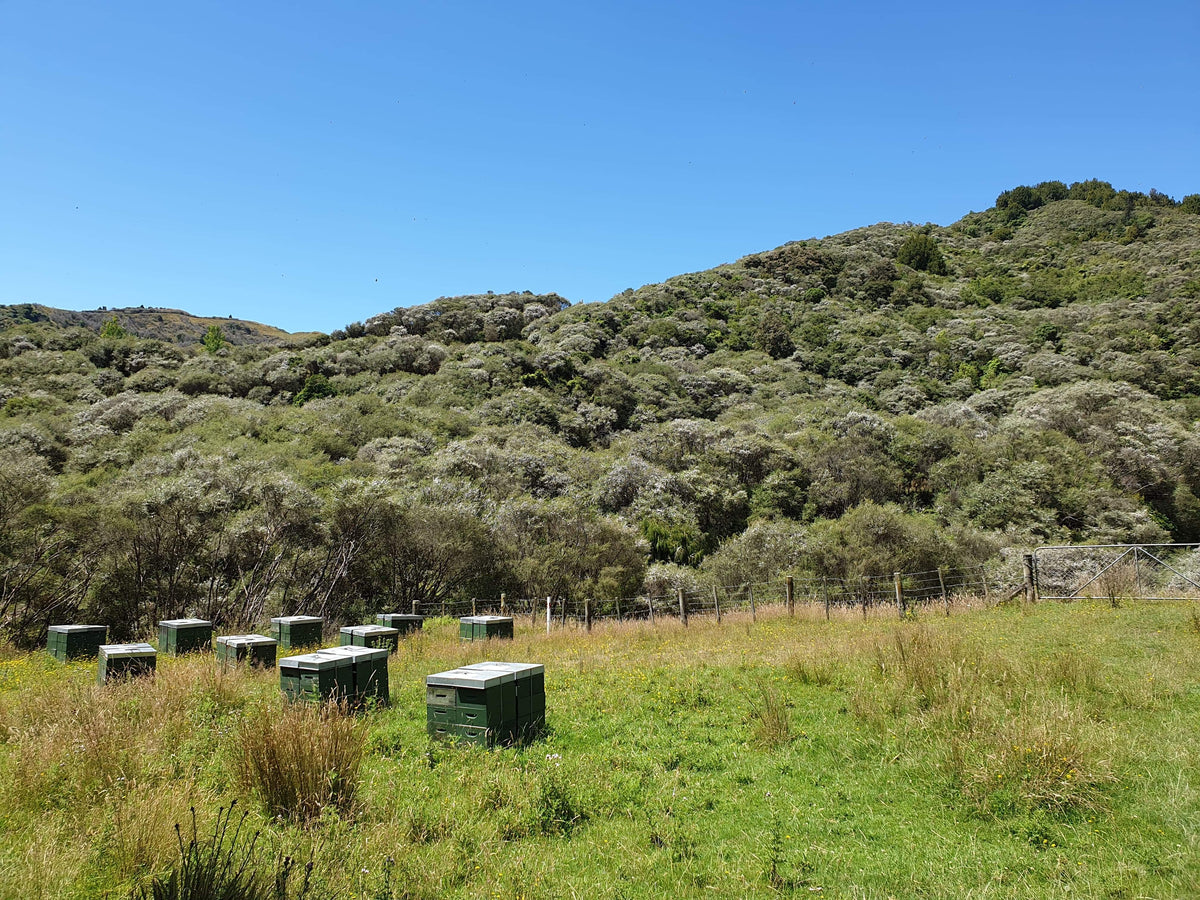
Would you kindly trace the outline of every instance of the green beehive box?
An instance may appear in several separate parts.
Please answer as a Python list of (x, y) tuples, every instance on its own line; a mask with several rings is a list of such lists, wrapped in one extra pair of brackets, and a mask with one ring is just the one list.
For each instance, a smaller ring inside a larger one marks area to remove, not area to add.
[(107, 627), (102, 625), (53, 625), (48, 627), (47, 652), (63, 662), (73, 659), (98, 657), (99, 647), (107, 640)]
[(402, 636), (421, 630), (425, 616), (409, 614), (389, 613), (378, 613), (376, 617), (376, 624), (397, 629)]
[(489, 638), (504, 639), (512, 639), (514, 635), (513, 617), (501, 616), (468, 616), (460, 618), (460, 640), (485, 640)]
[(361, 625), (340, 628), (340, 645), (345, 646), (360, 646), (386, 649), (390, 652), (395, 652), (398, 648), (400, 631), (396, 628), (379, 625)]
[(317, 646), (322, 643), (324, 621), (322, 617), (302, 615), (292, 615), (272, 618), (270, 626), (271, 637), (276, 641), (279, 648), (285, 650), (303, 647)]
[(282, 658), (278, 661), (281, 689), (290, 700), (319, 701), (344, 698), (349, 692), (351, 673), (350, 660), (317, 652)]
[(476, 616), (475, 621), (475, 636), (476, 640), (489, 638), (506, 639), (512, 639), (514, 635), (514, 621), (512, 617), (502, 616)]
[(352, 683), (350, 698), (354, 703), (361, 703), (371, 699), (386, 705), (390, 699), (387, 664), (389, 652), (386, 648), (374, 648), (355, 645), (346, 645), (319, 651), (324, 654), (333, 655), (349, 660), (351, 665)]
[(212, 625), (211, 621), (195, 618), (183, 618), (159, 621), (158, 650), (171, 655), (176, 655), (208, 649), (212, 642)]
[(483, 729), (501, 740), (508, 740), (515, 734), (517, 722), (516, 684), (512, 673), (498, 670), (477, 670), (470, 667), (458, 669), (427, 676), (426, 683), (428, 735), (433, 739), (445, 739), (446, 734), (442, 726)]
[(216, 660), (223, 668), (235, 666), (240, 663), (245, 662), (257, 667), (270, 668), (275, 666), (277, 650), (277, 642), (269, 637), (255, 634), (220, 636), (216, 638), (215, 646)]
[(488, 748), (496, 744), (497, 736), (491, 729), (472, 726), (460, 725), (438, 725), (430, 727), (429, 733), (430, 739), (461, 744), (468, 744)]
[(515, 685), (515, 724), (512, 730), (514, 737), (520, 740), (527, 740), (536, 736), (544, 728), (545, 714), (544, 666), (540, 664), (487, 661), (463, 667), (472, 670), (491, 670), (511, 673), (514, 677)]
[(154, 673), (156, 666), (156, 649), (148, 643), (127, 643), (125, 644), (103, 644), (98, 647), (97, 683), (101, 685), (130, 678)]

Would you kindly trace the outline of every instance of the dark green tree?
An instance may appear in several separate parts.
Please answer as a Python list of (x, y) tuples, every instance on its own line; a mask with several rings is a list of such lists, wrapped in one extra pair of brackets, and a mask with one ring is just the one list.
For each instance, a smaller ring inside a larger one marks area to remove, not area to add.
[(314, 373), (307, 376), (302, 390), (295, 396), (293, 403), (298, 406), (302, 406), (309, 401), (337, 395), (337, 390), (329, 381), (327, 377), (319, 373)]
[(901, 245), (897, 254), (897, 261), (919, 271), (926, 271), (936, 275), (946, 275), (947, 267), (936, 239), (923, 231), (916, 231), (909, 234)]
[(756, 344), (759, 349), (776, 359), (782, 359), (791, 356), (795, 349), (787, 324), (779, 313), (772, 310), (763, 314), (756, 335)]

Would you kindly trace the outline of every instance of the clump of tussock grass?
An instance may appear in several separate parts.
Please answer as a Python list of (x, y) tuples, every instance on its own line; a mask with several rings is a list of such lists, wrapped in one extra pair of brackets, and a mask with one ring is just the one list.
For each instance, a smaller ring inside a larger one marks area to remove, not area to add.
[(785, 701), (773, 686), (764, 681), (760, 685), (760, 705), (752, 711), (751, 716), (754, 722), (754, 741), (762, 747), (771, 748), (781, 747), (792, 741), (793, 733), (790, 716)]
[(823, 687), (835, 684), (839, 681), (842, 672), (840, 663), (831, 652), (824, 650), (809, 651), (795, 653), (785, 665), (785, 670), (789, 676), (804, 685)]
[(1034, 706), (989, 728), (978, 729), (970, 739), (952, 739), (948, 765), (952, 783), (977, 810), (984, 813), (1001, 814), (1026, 810), (1040, 810), (1057, 814), (1096, 811), (1106, 805), (1106, 788), (1115, 781), (1111, 764), (1090, 733), (1084, 716), (1072, 705), (1060, 701), (1044, 706)]
[(359, 783), (359, 771), (366, 743), (366, 726), (351, 716), (344, 705), (326, 704), (291, 704), (280, 710), (265, 710), (245, 718), (239, 730), (235, 769), (239, 782), (258, 798), (269, 815), (303, 823), (317, 819), (328, 809), (347, 815), (353, 814)]
[(955, 697), (962, 685), (964, 673), (962, 649), (957, 641), (943, 632), (936, 632), (923, 625), (904, 625), (893, 630), (890, 642), (876, 642), (875, 647), (875, 663), (878, 677), (898, 690), (889, 700), (893, 712), (898, 713), (905, 709), (904, 695), (911, 696), (920, 710), (925, 711), (944, 705)]
[(1045, 677), (1062, 691), (1078, 694), (1095, 692), (1100, 688), (1102, 681), (1099, 662), (1094, 657), (1071, 650), (1062, 650), (1052, 653), (1045, 667)]

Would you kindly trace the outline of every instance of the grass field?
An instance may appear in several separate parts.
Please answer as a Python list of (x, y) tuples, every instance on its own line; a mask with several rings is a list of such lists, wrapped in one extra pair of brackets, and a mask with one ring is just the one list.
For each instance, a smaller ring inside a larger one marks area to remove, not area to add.
[[(786, 617), (776, 610), (711, 622), (612, 625), (545, 635), (523, 623), (513, 643), (459, 644), (455, 621), (433, 619), (391, 662), (392, 706), (352, 716), (283, 705), (275, 671), (218, 674), (211, 657), (161, 658), (155, 680), (98, 689), (92, 663), (59, 664), (44, 654), (0, 656), (0, 898), (125, 898), (180, 864), (178, 822), (187, 843), (194, 806), (201, 846), (231, 801), (250, 813), (236, 841), (227, 827), (224, 844), (272, 883), (290, 857), (289, 887), (263, 896), (407, 898), (866, 897), (1200, 897), (1200, 620), (1189, 605), (1163, 602), (1110, 607), (1107, 603), (959, 610), (950, 619), (929, 612), (916, 620)], [(425, 737), (424, 675), (487, 658), (545, 664), (549, 733), (523, 750), (431, 748)], [(327, 793), (309, 817), (265, 814), (245, 749), (295, 745)]]

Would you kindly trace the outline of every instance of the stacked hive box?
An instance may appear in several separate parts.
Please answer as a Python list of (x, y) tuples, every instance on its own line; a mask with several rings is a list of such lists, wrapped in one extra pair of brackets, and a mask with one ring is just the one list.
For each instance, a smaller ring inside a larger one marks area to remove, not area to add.
[(393, 627), (388, 627), (380, 625), (347, 626), (340, 629), (340, 646), (358, 646), (387, 649), (390, 653), (398, 650), (399, 630)]
[(129, 643), (125, 644), (101, 644), (98, 649), (97, 683), (103, 685), (109, 682), (154, 673), (156, 666), (156, 649), (147, 643)]
[(212, 625), (210, 621), (194, 618), (164, 620), (159, 622), (159, 651), (174, 655), (207, 649), (212, 642)]
[(483, 663), (427, 676), (427, 730), (430, 738), (475, 744), (489, 748), (497, 743), (531, 738), (542, 729), (545, 713), (544, 668), (535, 664)]
[(223, 668), (234, 666), (243, 661), (255, 666), (269, 668), (275, 666), (277, 642), (265, 636), (255, 634), (221, 636), (216, 638), (216, 659)]
[(323, 618), (314, 616), (294, 615), (272, 618), (270, 628), (271, 636), (277, 643), (280, 649), (291, 649), (299, 647), (320, 645), (323, 638)]
[(61, 661), (80, 658), (94, 658), (98, 656), (99, 647), (104, 643), (107, 637), (107, 627), (92, 625), (51, 625), (48, 630), (47, 651)]
[(460, 639), (465, 641), (482, 640), (493, 638), (512, 639), (514, 635), (512, 618), (499, 616), (467, 616), (460, 618)]
[(389, 691), (387, 665), (388, 653), (386, 649), (355, 646), (342, 646), (280, 659), (279, 663), (281, 688), (289, 699), (313, 701), (342, 700), (357, 705), (369, 699), (385, 705), (389, 702)]
[(529, 663), (516, 663), (490, 661), (471, 665), (466, 668), (477, 670), (494, 670), (512, 672), (516, 687), (516, 717), (512, 737), (517, 741), (531, 740), (541, 733), (545, 725), (545, 696), (544, 665)]
[(396, 628), (402, 636), (414, 631), (420, 631), (423, 626), (424, 616), (408, 614), (388, 613), (380, 613), (375, 616), (377, 624), (387, 627)]

